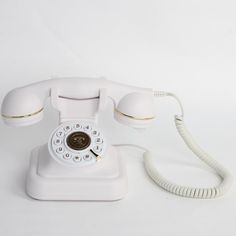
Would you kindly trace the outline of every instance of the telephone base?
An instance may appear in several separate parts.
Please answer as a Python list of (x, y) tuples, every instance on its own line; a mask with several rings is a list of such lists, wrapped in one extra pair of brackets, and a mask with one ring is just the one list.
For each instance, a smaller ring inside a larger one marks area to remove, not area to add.
[(29, 196), (35, 199), (42, 200), (68, 200), (91, 201), (110, 201), (119, 200), (123, 198), (127, 192), (127, 181), (126, 170), (122, 160), (118, 153), (118, 150), (112, 146), (110, 147), (105, 158), (92, 166), (79, 168), (65, 167), (57, 163), (52, 163), (52, 159), (47, 151), (46, 145), (33, 149), (31, 156), (30, 165), (27, 177), (26, 191)]

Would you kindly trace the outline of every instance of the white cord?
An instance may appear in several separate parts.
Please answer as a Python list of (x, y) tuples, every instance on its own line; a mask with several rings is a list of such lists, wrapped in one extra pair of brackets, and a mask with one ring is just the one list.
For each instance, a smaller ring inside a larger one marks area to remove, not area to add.
[(184, 117), (184, 111), (183, 106), (179, 98), (174, 94), (169, 92), (159, 91), (154, 91), (154, 96), (157, 97), (162, 97), (169, 96), (174, 98), (178, 103), (180, 107), (181, 111), (181, 116)]
[(231, 186), (233, 181), (231, 174), (222, 166), (211, 157), (203, 150), (198, 146), (186, 128), (183, 119), (184, 112), (183, 107), (180, 101), (177, 96), (171, 93), (159, 92), (154, 92), (154, 96), (158, 97), (163, 96), (171, 96), (175, 98), (180, 105), (182, 115), (179, 116), (175, 115), (175, 122), (177, 130), (180, 135), (186, 144), (195, 155), (209, 166), (215, 170), (221, 178), (222, 182), (218, 186), (210, 188), (198, 188), (182, 186), (174, 183), (161, 176), (161, 175), (155, 167), (153, 157), (149, 151), (144, 153), (144, 161), (145, 167), (150, 177), (161, 187), (166, 190), (170, 192), (184, 197), (199, 198), (213, 198), (221, 196), (226, 193)]
[(167, 191), (180, 196), (192, 198), (199, 198), (203, 199), (212, 198), (218, 197), (224, 195), (228, 191), (232, 184), (233, 179), (230, 173), (222, 166), (211, 157), (203, 150), (198, 146), (190, 134), (185, 127), (183, 119), (184, 114), (183, 107), (180, 101), (176, 95), (170, 93), (155, 91), (154, 94), (155, 97), (171, 96), (176, 99), (180, 106), (181, 110), (181, 115), (175, 115), (175, 121), (176, 127), (178, 132), (186, 144), (195, 155), (209, 166), (215, 170), (221, 178), (222, 180), (218, 186), (210, 188), (200, 188), (190, 187), (179, 185), (175, 183), (168, 180), (161, 175), (155, 167), (154, 158), (151, 153), (147, 149), (137, 145), (133, 144), (119, 144), (114, 146), (129, 146), (138, 148), (144, 150), (144, 162), (145, 168), (148, 174), (159, 186)]

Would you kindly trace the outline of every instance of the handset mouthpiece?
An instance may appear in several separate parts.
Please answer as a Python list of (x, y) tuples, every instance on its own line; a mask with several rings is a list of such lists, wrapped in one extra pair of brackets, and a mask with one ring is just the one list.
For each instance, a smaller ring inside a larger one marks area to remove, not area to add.
[(18, 89), (11, 90), (5, 97), (2, 104), (1, 111), (2, 118), (5, 124), (9, 125), (10, 126), (25, 126), (34, 124), (40, 121), (43, 117), (43, 104), (41, 100), (38, 96), (39, 95), (35, 94), (24, 88), (16, 88)]

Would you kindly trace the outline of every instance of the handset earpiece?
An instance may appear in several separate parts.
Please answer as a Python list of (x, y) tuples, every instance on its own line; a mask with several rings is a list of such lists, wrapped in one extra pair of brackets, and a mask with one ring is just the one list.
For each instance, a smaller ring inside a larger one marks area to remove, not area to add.
[(137, 128), (145, 128), (149, 127), (152, 122), (155, 118), (154, 109), (154, 97), (152, 92), (148, 92), (136, 92), (130, 93), (124, 96), (119, 102), (116, 108), (115, 107), (114, 117), (117, 121), (125, 125), (132, 126), (130, 127)]
[(3, 101), (1, 111), (2, 116), (4, 123), (10, 126), (25, 126), (34, 124), (40, 121), (43, 117), (43, 100), (33, 91), (28, 90), (30, 89), (19, 88), (11, 91), (6, 95)]

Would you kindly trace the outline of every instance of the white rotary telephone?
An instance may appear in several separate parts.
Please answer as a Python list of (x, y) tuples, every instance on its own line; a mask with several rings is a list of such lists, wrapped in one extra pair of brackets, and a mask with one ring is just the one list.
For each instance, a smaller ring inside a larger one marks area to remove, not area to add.
[(114, 117), (118, 122), (136, 128), (145, 128), (151, 125), (155, 118), (154, 110), (154, 97), (173, 96), (178, 102), (181, 109), (181, 114), (175, 116), (175, 121), (178, 132), (190, 149), (204, 162), (216, 171), (222, 180), (218, 187), (206, 188), (195, 188), (178, 185), (162, 177), (154, 165), (153, 157), (149, 151), (144, 148), (144, 164), (148, 174), (159, 186), (170, 192), (184, 197), (199, 198), (213, 198), (221, 196), (229, 189), (232, 183), (232, 177), (225, 168), (215, 161), (197, 145), (184, 126), (182, 105), (177, 97), (171, 93), (136, 87), (110, 81), (103, 78), (59, 78), (36, 83), (10, 91), (4, 99), (2, 106), (2, 118), (7, 125), (14, 126), (26, 126), (39, 122), (43, 117), (45, 99), (50, 98), (52, 106), (60, 112), (60, 124), (52, 133), (47, 144), (37, 147), (32, 151), (29, 172), (28, 170), (26, 189), (30, 196), (37, 199), (46, 200), (115, 200), (123, 198), (127, 191), (127, 179), (125, 166), (119, 154), (117, 146), (109, 143), (102, 131), (96, 124), (96, 114), (106, 107), (108, 99), (112, 99), (114, 106)]

